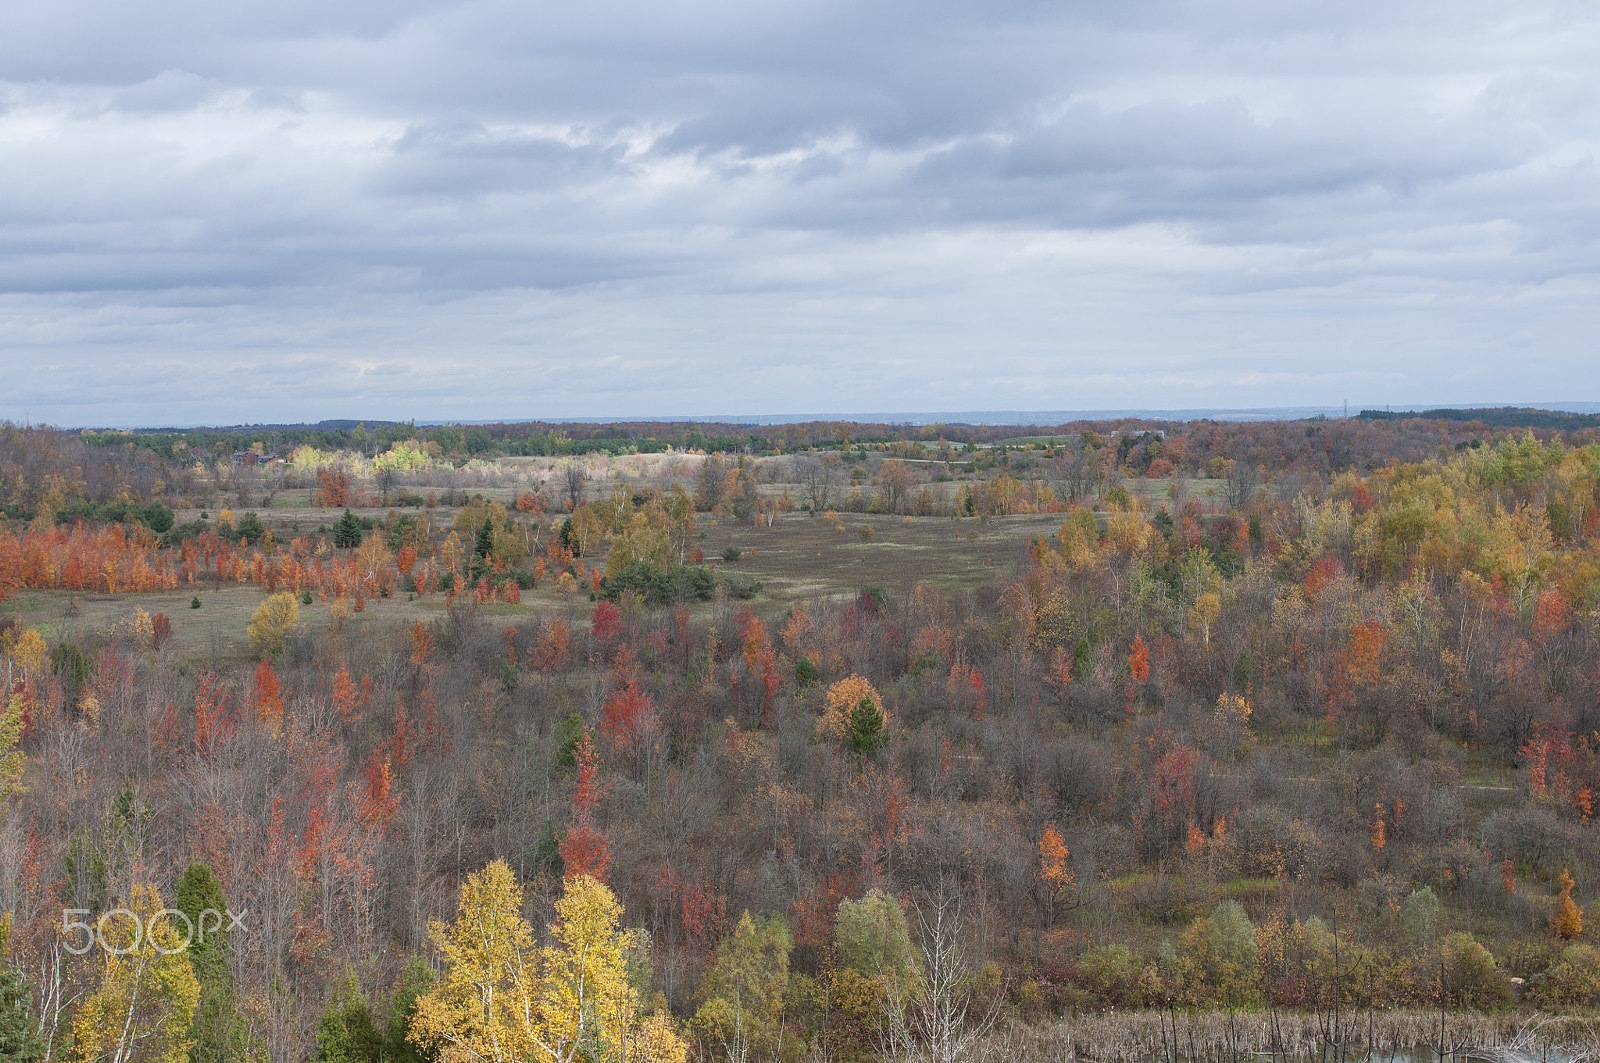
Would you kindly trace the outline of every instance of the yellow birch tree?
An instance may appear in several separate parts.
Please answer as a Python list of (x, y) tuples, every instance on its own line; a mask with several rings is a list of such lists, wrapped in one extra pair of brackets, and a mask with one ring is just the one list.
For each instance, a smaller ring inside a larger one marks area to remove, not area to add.
[(186, 1063), (191, 1047), (190, 1029), (200, 994), (199, 983), (185, 954), (187, 942), (162, 911), (162, 903), (154, 886), (143, 884), (134, 887), (126, 912), (112, 912), (103, 921), (101, 951), (105, 964), (99, 987), (83, 1004), (73, 1022), (73, 1062), (81, 1063)]
[(417, 1001), (408, 1039), (424, 1048), (437, 1048), (442, 1063), (507, 1063), (531, 1059), (534, 1051), (540, 983), (532, 928), (521, 916), (523, 893), (506, 861), (496, 860), (464, 882), (457, 917), (452, 925), (430, 922), (429, 934), (448, 966), (434, 990)]

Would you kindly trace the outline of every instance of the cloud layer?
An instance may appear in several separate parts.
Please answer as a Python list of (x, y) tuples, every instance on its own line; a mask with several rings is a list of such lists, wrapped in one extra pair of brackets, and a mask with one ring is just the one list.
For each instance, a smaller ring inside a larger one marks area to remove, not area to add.
[(63, 0), (49, 5), (5, 3), (0, 49), (0, 416), (76, 424), (382, 417), (527, 417), (755, 412), (1507, 401), (1599, 398), (1600, 15), (1575, 2), (1212, 3), (676, 3), (202, 3)]

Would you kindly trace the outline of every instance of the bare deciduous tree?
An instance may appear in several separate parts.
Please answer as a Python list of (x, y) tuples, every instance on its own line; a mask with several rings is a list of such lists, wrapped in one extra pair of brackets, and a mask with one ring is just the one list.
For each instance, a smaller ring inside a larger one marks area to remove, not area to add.
[(958, 887), (942, 878), (933, 893), (915, 905), (923, 964), (908, 980), (890, 979), (886, 987), (885, 1019), (881, 1034), (884, 1059), (903, 1063), (962, 1063), (999, 1020), (1000, 999), (981, 1000), (976, 987), (977, 972), (963, 941), (963, 915)]
[(838, 480), (838, 457), (830, 452), (820, 455), (807, 455), (797, 458), (795, 472), (812, 512), (819, 513), (829, 509)]
[(576, 462), (569, 462), (562, 467), (562, 482), (571, 508), (575, 509), (583, 499), (585, 488), (588, 478), (583, 466)]

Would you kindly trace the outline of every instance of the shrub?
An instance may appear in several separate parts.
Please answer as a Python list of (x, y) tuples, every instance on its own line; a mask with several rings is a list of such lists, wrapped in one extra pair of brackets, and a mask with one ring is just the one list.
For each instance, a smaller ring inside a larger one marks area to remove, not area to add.
[(873, 888), (860, 901), (840, 900), (835, 919), (835, 940), (839, 955), (845, 966), (868, 978), (880, 977), (893, 978), (913, 973), (917, 964), (904, 913), (898, 902), (882, 890)]
[(709, 570), (699, 566), (670, 564), (663, 570), (652, 572), (645, 563), (636, 562), (601, 581), (601, 596), (608, 601), (617, 602), (626, 592), (633, 591), (652, 606), (691, 600), (710, 600), (713, 596), (716, 584), (715, 578)]
[(1440, 919), (1441, 905), (1432, 888), (1426, 886), (1411, 893), (1405, 902), (1401, 917), (1401, 924), (1408, 942), (1415, 950), (1422, 951), (1432, 947)]
[(1212, 960), (1220, 970), (1225, 967), (1234, 975), (1247, 977), (1256, 967), (1258, 946), (1254, 927), (1242, 905), (1231, 899), (1218, 905), (1211, 914), (1209, 920), (1209, 943)]
[(1585, 944), (1575, 944), (1567, 947), (1561, 954), (1559, 962), (1550, 969), (1538, 995), (1543, 1003), (1553, 1006), (1583, 1006), (1600, 1003), (1600, 948)]
[(1509, 987), (1497, 967), (1493, 956), (1467, 932), (1455, 932), (1445, 938), (1442, 948), (1445, 988), (1451, 998), (1468, 1007), (1485, 1007), (1503, 1003), (1509, 995)]
[(730, 597), (743, 600), (747, 600), (756, 596), (762, 589), (764, 584), (760, 581), (745, 577), (734, 576), (723, 579), (722, 584)]
[(1219, 904), (1208, 917), (1196, 920), (1185, 933), (1183, 939), (1183, 966), (1189, 973), (1193, 1000), (1201, 999), (1200, 984), (1209, 985), (1221, 1000), (1231, 1005), (1247, 1001), (1253, 993), (1257, 969), (1258, 947), (1255, 929), (1243, 907), (1237, 901), (1227, 900)]
[(1077, 964), (1080, 984), (1098, 1003), (1138, 1007), (1160, 1000), (1162, 993), (1161, 983), (1154, 966), (1143, 964), (1127, 946), (1111, 945), (1091, 950), (1083, 955)]

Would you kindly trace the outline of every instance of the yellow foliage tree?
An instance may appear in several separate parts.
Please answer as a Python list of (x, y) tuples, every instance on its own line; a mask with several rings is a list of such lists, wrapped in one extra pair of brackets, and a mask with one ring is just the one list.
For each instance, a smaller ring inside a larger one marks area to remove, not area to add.
[(41, 635), (36, 630), (29, 628), (18, 637), (15, 645), (10, 652), (13, 661), (23, 672), (30, 679), (40, 677), (48, 659), (49, 651)]
[(606, 531), (605, 525), (599, 518), (593, 506), (586, 504), (577, 506), (571, 517), (568, 536), (569, 542), (576, 546), (578, 555), (587, 555), (597, 547)]
[(616, 534), (607, 554), (606, 575), (612, 577), (631, 565), (642, 564), (652, 573), (663, 571), (672, 559), (672, 550), (668, 519), (664, 510), (652, 506), (634, 512), (623, 529)]
[(408, 1038), (423, 1048), (437, 1048), (442, 1063), (505, 1063), (532, 1058), (535, 1043), (540, 985), (532, 927), (521, 917), (522, 892), (505, 860), (496, 860), (462, 884), (458, 916), (453, 924), (429, 923), (429, 934), (448, 967), (433, 991), (418, 999)]
[(623, 1063), (685, 1063), (687, 1049), (664, 1016), (642, 1016), (626, 970), (631, 937), (617, 928), (622, 909), (609, 889), (589, 875), (573, 875), (557, 905), (558, 922), (552, 929), (553, 944), (541, 951), (534, 946), (532, 927), (521, 917), (522, 891), (506, 861), (496, 860), (463, 884), (459, 913), (453, 925), (430, 923), (430, 935), (449, 966), (437, 986), (418, 1002), (408, 1037), (421, 1047), (437, 1049), (442, 1063), (574, 1063), (578, 1060), (608, 1058)]
[(293, 594), (288, 592), (280, 592), (271, 596), (256, 609), (247, 627), (247, 631), (252, 647), (258, 655), (274, 655), (282, 651), (286, 640), (299, 628), (299, 611), (298, 604)]
[(192, 1046), (189, 1033), (200, 995), (199, 982), (185, 953), (186, 941), (162, 912), (162, 903), (153, 885), (136, 885), (127, 910), (134, 918), (116, 912), (104, 921), (102, 949), (104, 968), (98, 989), (84, 1002), (73, 1022), (73, 1061), (82, 1063), (185, 1063)]
[(883, 709), (881, 696), (864, 677), (854, 674), (833, 684), (828, 691), (824, 710), (819, 720), (817, 729), (819, 736), (842, 742), (850, 727), (851, 715), (863, 699), (869, 700), (882, 716), (885, 730), (890, 722), (889, 714)]
[(507, 511), (502, 504), (495, 502), (475, 502), (465, 506), (457, 513), (452, 526), (454, 531), (465, 537), (475, 537), (484, 522), (487, 518), (497, 536), (507, 527)]
[(554, 1063), (572, 1063), (576, 1060), (607, 1058), (636, 1063), (683, 1063), (688, 1051), (664, 1016), (641, 1016), (637, 993), (628, 981), (626, 953), (639, 943), (617, 928), (622, 909), (612, 892), (600, 881), (582, 873), (567, 880), (564, 896), (556, 904), (558, 921), (553, 930), (554, 944), (545, 950), (546, 983), (541, 1000), (541, 1051), (536, 1058)]
[(15, 748), (20, 739), (23, 724), (22, 701), (20, 696), (12, 695), (4, 712), (0, 712), (0, 800), (26, 791), (21, 782), (24, 766), (24, 756), (21, 751)]
[(375, 535), (365, 540), (356, 553), (356, 558), (359, 565), (361, 574), (364, 579), (376, 579), (395, 559), (380, 536)]
[(1188, 611), (1187, 616), (1190, 628), (1201, 635), (1203, 643), (1207, 646), (1213, 629), (1222, 612), (1222, 600), (1220, 594), (1214, 591), (1208, 591), (1199, 595)]
[(415, 440), (402, 440), (393, 444), (388, 451), (375, 457), (372, 462), (374, 468), (383, 471), (407, 472), (428, 467), (432, 462), (432, 457), (423, 444)]
[(1219, 696), (1210, 721), (1210, 731), (1218, 751), (1232, 755), (1241, 756), (1247, 752), (1254, 737), (1250, 723), (1254, 708), (1244, 696), (1224, 692)]

